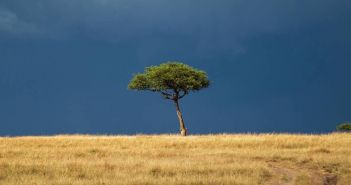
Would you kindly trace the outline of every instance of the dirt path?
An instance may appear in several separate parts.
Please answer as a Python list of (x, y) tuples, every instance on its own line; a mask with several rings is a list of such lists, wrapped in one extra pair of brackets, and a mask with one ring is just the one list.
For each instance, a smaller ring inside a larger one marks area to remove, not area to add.
[(295, 173), (298, 173), (294, 170), (287, 168), (275, 165), (271, 165), (270, 167), (273, 174), (275, 174), (271, 180), (270, 184), (273, 185), (293, 185), (296, 179), (297, 174)]
[(272, 174), (274, 174), (272, 178), (268, 184), (271, 185), (336, 185), (337, 183), (337, 177), (334, 175), (330, 174), (320, 171), (316, 170), (306, 169), (296, 167), (286, 167), (281, 164), (271, 163), (269, 163), (269, 167)]

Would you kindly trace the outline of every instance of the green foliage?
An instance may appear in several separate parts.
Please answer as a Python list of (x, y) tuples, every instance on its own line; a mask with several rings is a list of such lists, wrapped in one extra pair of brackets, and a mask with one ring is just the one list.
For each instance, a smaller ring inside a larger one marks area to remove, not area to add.
[(203, 88), (208, 87), (210, 83), (207, 76), (206, 72), (196, 69), (188, 65), (178, 62), (169, 62), (154, 66), (146, 67), (144, 73), (139, 73), (134, 76), (130, 82), (127, 88), (134, 90), (146, 90), (156, 92), (160, 92), (165, 98), (174, 100), (179, 99), (183, 97), (192, 91), (197, 91)]
[(351, 123), (344, 123), (342, 124), (341, 124), (336, 127), (337, 131), (344, 131), (351, 132)]

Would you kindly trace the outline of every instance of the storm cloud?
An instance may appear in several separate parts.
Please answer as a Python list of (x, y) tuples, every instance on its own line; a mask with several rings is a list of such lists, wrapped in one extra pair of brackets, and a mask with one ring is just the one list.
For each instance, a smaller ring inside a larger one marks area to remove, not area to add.
[(262, 34), (281, 34), (295, 32), (301, 32), (317, 25), (330, 23), (336, 20), (341, 21), (349, 16), (350, 2), (346, 1), (313, 0), (309, 1), (288, 1), (270, 0), (266, 1), (254, 0), (249, 1), (241, 0), (226, 0), (216, 1), (208, 0), (178, 1), (152, 0), (148, 1), (136, 0), (53, 0), (36, 0), (32, 1), (20, 0), (6, 0), (0, 2), (0, 27), (2, 37), (11, 36), (20, 37), (24, 34), (33, 37), (45, 37), (51, 39), (68, 39), (81, 38), (114, 42), (129, 42), (139, 39), (152, 38), (161, 39), (165, 37), (175, 37), (181, 40), (187, 41), (200, 52), (220, 51), (224, 50), (234, 53), (240, 53), (246, 51), (241, 43)]

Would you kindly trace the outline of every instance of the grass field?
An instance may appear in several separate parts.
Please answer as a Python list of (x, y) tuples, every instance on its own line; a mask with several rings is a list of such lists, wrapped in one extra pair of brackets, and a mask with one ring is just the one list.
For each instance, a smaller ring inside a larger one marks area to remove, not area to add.
[(110, 185), (119, 184), (123, 185), (184, 184), (198, 185), (203, 184), (234, 184), (251, 185), (264, 184), (281, 185), (334, 184), (351, 185), (351, 134), (340, 134), (314, 135), (263, 134), (209, 135), (204, 135), (184, 137), (173, 135), (102, 136), (68, 135), (44, 137), (0, 137), (0, 185), (7, 185), (42, 185)]

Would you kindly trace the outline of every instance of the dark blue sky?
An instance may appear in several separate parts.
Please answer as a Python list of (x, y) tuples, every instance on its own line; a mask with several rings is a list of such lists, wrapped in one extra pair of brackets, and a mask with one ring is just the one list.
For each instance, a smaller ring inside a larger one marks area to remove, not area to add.
[(208, 72), (212, 87), (183, 98), (181, 103), (186, 125), (191, 133), (268, 132), (286, 132), (315, 133), (332, 131), (338, 123), (351, 120), (351, 1), (347, 0), (250, 0), (176, 0), (50, 0), (0, 0), (0, 135), (37, 135), (72, 133), (111, 134), (159, 133), (178, 133), (179, 126), (173, 103), (163, 99), (158, 94), (129, 91), (127, 85), (133, 73), (140, 72), (147, 66), (170, 60), (178, 60)]

